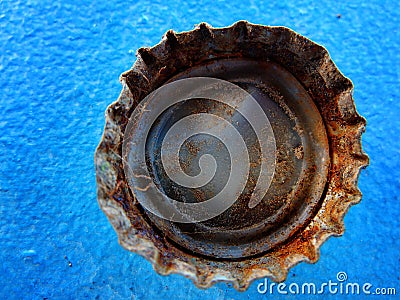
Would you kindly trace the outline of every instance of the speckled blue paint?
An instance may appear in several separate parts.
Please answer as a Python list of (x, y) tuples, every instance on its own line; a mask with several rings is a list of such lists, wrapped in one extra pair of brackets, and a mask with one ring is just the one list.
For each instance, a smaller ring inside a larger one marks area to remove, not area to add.
[(177, 275), (166, 277), (157, 275), (146, 260), (119, 247), (113, 229), (97, 205), (93, 154), (102, 134), (105, 107), (116, 99), (121, 89), (118, 79), (120, 73), (130, 68), (134, 61), (137, 47), (156, 44), (170, 27), (176, 31), (188, 30), (203, 20), (214, 26), (225, 26), (243, 18), (255, 23), (287, 26), (325, 46), (342, 72), (354, 81), (357, 108), (368, 120), (367, 132), (363, 137), (364, 147), (371, 159), (371, 166), (361, 174), (359, 184), (364, 194), (362, 202), (351, 209), (345, 219), (347, 231), (342, 238), (332, 238), (321, 248), (321, 258), (315, 266), (303, 263), (291, 269), (287, 283), (322, 282), (335, 279), (337, 272), (346, 271), (351, 281), (372, 283), (376, 287), (395, 287), (400, 295), (399, 273), (400, 259), (399, 209), (400, 173), (398, 139), (400, 135), (400, 103), (398, 95), (400, 88), (400, 18), (398, 1), (271, 1), (264, 3), (243, 0), (221, 1), (106, 1), (0, 1), (0, 176), (0, 299), (80, 299), (84, 298), (115, 299), (264, 299), (272, 296), (257, 294), (257, 281), (246, 293), (239, 293), (223, 282), (207, 290), (199, 290), (189, 280)]

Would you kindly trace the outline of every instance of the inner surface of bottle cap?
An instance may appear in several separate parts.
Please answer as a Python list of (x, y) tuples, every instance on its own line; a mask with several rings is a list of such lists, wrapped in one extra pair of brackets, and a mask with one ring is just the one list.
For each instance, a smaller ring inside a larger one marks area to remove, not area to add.
[[(260, 61), (238, 58), (213, 60), (190, 68), (169, 79), (166, 84), (187, 78), (208, 77), (221, 79), (233, 83), (248, 92), (258, 103), (269, 124), (258, 124), (263, 128), (272, 127), (270, 135), (275, 144), (274, 152), (262, 153), (259, 137), (246, 118), (232, 106), (210, 99), (203, 98), (189, 99), (169, 106), (157, 119), (149, 131), (146, 142), (146, 163), (152, 179), (160, 190), (171, 198), (181, 202), (196, 203), (208, 200), (221, 191), (228, 182), (235, 161), (231, 161), (229, 149), (218, 137), (200, 133), (189, 137), (180, 145), (179, 158), (179, 165), (189, 177), (199, 175), (201, 160), (206, 156), (211, 156), (215, 161), (215, 175), (204, 185), (193, 188), (185, 187), (171, 180), (168, 172), (174, 171), (164, 169), (161, 149), (166, 140), (170, 143), (174, 142), (168, 133), (180, 119), (193, 115), (205, 114), (214, 115), (230, 123), (243, 138), (247, 150), (250, 168), (243, 191), (230, 207), (217, 216), (201, 222), (185, 223), (175, 222), (162, 218), (144, 209), (151, 222), (173, 243), (185, 251), (209, 257), (233, 259), (239, 259), (263, 253), (283, 243), (298, 231), (306, 226), (314, 214), (321, 198), (327, 181), (330, 158), (327, 134), (320, 114), (312, 99), (302, 85), (293, 75), (280, 65), (272, 61)], [(272, 155), (273, 163), (266, 167), (274, 169), (272, 179), (260, 200), (256, 198), (256, 205), (252, 208), (251, 197), (259, 178), (262, 159)], [(263, 122), (262, 118), (254, 122)]]

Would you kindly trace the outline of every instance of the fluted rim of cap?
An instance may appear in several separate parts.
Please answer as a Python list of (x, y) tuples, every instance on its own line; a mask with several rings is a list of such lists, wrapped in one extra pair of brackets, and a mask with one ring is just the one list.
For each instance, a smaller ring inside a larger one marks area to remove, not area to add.
[[(277, 282), (285, 281), (290, 268), (303, 261), (311, 263), (318, 261), (320, 246), (331, 236), (338, 236), (344, 233), (344, 217), (350, 206), (358, 203), (362, 196), (357, 184), (360, 170), (368, 165), (369, 159), (362, 149), (361, 136), (365, 129), (366, 120), (358, 114), (352, 97), (353, 85), (336, 67), (325, 48), (285, 27), (265, 26), (252, 24), (245, 21), (239, 21), (231, 26), (223, 28), (214, 28), (203, 22), (190, 31), (179, 33), (167, 31), (160, 43), (150, 48), (142, 48), (138, 50), (136, 62), (130, 70), (122, 74), (120, 78), (123, 88), (118, 100), (110, 105), (106, 111), (106, 123), (101, 141), (95, 154), (98, 202), (116, 231), (120, 244), (125, 248), (141, 255), (151, 262), (157, 272), (164, 275), (175, 273), (181, 274), (191, 279), (197, 287), (206, 288), (220, 281), (230, 282), (235, 289), (242, 291), (247, 289), (253, 280), (264, 277), (268, 277)], [(125, 179), (122, 163), (122, 146), (124, 130), (130, 115), (138, 103), (150, 92), (163, 84), (171, 75), (202, 61), (224, 57), (249, 57), (256, 59), (265, 59), (268, 55), (261, 57), (256, 56), (269, 51), (272, 60), (277, 60), (294, 75), (303, 85), (315, 102), (324, 120), (329, 141), (331, 163), (326, 190), (318, 210), (308, 224), (293, 237), (278, 247), (262, 255), (241, 260), (214, 260), (188, 253), (170, 243), (156, 228), (152, 227), (137, 201), (131, 193)], [(254, 53), (246, 52), (240, 47), (250, 42), (256, 46)]]

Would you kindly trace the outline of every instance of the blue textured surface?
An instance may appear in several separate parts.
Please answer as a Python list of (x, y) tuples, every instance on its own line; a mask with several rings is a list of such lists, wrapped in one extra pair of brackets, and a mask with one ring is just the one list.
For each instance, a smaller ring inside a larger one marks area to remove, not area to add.
[(346, 231), (343, 237), (330, 239), (322, 247), (320, 260), (314, 265), (303, 263), (290, 270), (288, 283), (321, 282), (335, 279), (338, 271), (345, 271), (352, 282), (371, 282), (374, 287), (395, 287), (400, 294), (399, 274), (400, 258), (399, 209), (400, 173), (398, 140), (400, 133), (399, 69), (400, 61), (399, 1), (315, 1), (281, 1), (266, 3), (238, 0), (226, 1), (142, 1), (138, 3), (123, 1), (7, 1), (0, 1), (0, 149), (0, 298), (53, 299), (83, 298), (118, 299), (192, 298), (211, 299), (251, 299), (272, 297), (257, 294), (257, 280), (246, 293), (239, 293), (223, 282), (207, 290), (199, 290), (189, 280), (177, 275), (165, 277), (157, 275), (146, 260), (125, 250), (118, 245), (115, 233), (97, 204), (93, 154), (102, 134), (105, 107), (116, 99), (121, 88), (118, 80), (120, 73), (130, 68), (135, 59), (135, 50), (141, 46), (154, 45), (169, 28), (179, 31), (192, 29), (194, 24), (205, 21), (214, 26), (225, 26), (242, 19), (267, 25), (285, 25), (325, 46), (340, 70), (354, 82), (357, 108), (368, 121), (367, 131), (363, 138), (363, 144), (372, 161), (370, 167), (361, 174), (359, 184), (364, 196), (360, 204), (351, 208), (345, 219)]

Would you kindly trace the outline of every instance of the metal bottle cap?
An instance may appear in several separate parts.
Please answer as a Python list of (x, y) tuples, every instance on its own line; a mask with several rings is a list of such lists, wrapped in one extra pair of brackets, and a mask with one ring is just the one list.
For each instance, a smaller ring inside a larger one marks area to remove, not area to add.
[(360, 169), (368, 165), (368, 158), (361, 149), (361, 138), (366, 122), (357, 112), (352, 97), (353, 84), (335, 66), (325, 49), (285, 27), (259, 26), (242, 21), (226, 28), (213, 28), (203, 23), (191, 31), (177, 34), (169, 30), (160, 43), (152, 48), (140, 48), (134, 67), (120, 76), (123, 88), (119, 99), (107, 108), (104, 133), (95, 155), (99, 203), (116, 231), (122, 246), (143, 256), (150, 261), (157, 272), (162, 274), (179, 273), (191, 279), (198, 287), (208, 287), (218, 281), (229, 281), (238, 290), (245, 290), (254, 279), (267, 276), (276, 281), (285, 281), (289, 268), (302, 261), (314, 262), (318, 260), (320, 246), (330, 236), (344, 234), (343, 218), (350, 205), (358, 203), (362, 196), (356, 184)]

